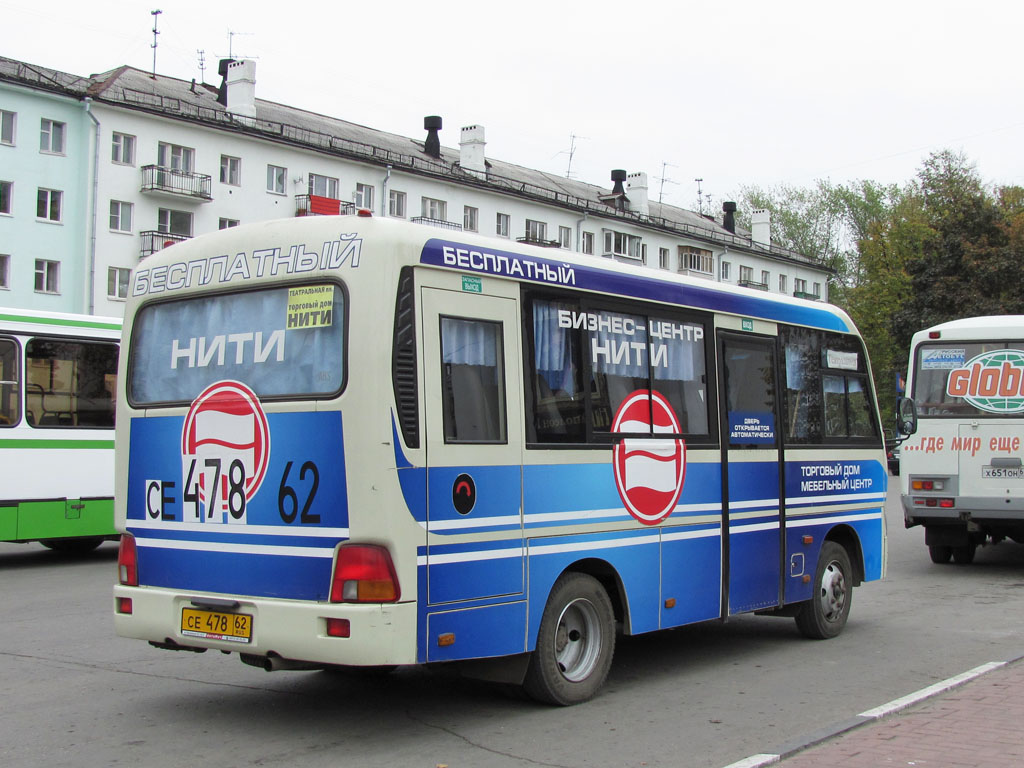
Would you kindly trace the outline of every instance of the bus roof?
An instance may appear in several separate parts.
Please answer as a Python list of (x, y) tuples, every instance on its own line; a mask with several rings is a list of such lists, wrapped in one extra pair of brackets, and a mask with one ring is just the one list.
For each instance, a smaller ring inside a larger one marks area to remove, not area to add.
[(1024, 315), (1001, 315), (997, 316), (984, 316), (965, 318), (945, 322), (917, 332), (913, 335), (912, 345), (915, 346), (932, 338), (931, 334), (940, 334), (933, 340), (961, 340), (1016, 339), (1024, 338)]
[[(234, 259), (246, 255), (255, 262), (253, 252), (260, 249), (327, 246), (341, 236), (341, 248), (357, 239), (386, 235), (401, 241), (403, 262), (516, 280), (538, 286), (573, 288), (794, 324), (843, 332), (856, 332), (853, 323), (844, 311), (830, 304), (760, 291), (662, 270), (649, 269), (602, 258), (459, 231), (447, 231), (395, 219), (347, 215), (307, 217), (259, 222), (214, 232), (176, 244), (148, 257), (135, 271), (130, 301), (158, 292), (150, 284), (150, 273), (166, 275), (173, 268), (177, 277), (191, 280), (191, 271), (184, 271), (206, 258)], [(165, 298), (169, 287), (159, 287)], [(364, 245), (363, 260), (369, 254)]]

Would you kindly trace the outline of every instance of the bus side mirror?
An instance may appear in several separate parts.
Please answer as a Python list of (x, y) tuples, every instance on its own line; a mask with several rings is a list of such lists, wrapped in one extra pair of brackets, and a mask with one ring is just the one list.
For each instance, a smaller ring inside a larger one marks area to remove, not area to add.
[(917, 418), (916, 405), (912, 399), (905, 397), (900, 397), (897, 401), (896, 407), (897, 423), (897, 429), (900, 434), (907, 436), (914, 434), (917, 429)]

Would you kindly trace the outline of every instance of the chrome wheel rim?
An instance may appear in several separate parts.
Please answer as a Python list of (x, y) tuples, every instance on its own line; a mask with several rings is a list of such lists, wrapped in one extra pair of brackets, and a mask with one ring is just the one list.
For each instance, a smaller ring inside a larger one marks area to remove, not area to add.
[(838, 621), (842, 616), (847, 598), (847, 591), (845, 575), (836, 560), (828, 564), (824, 570), (820, 587), (820, 601), (823, 617), (830, 622)]

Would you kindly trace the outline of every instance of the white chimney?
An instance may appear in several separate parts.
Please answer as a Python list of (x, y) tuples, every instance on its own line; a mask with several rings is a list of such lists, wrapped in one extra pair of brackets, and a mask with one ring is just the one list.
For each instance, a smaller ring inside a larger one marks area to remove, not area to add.
[(646, 172), (636, 172), (627, 175), (626, 184), (626, 194), (629, 200), (630, 209), (642, 215), (646, 216), (650, 214), (648, 195), (648, 184)]
[(460, 147), (460, 165), (463, 170), (480, 177), (486, 177), (485, 146), (485, 134), (483, 126), (472, 125), (461, 128)]
[(756, 243), (769, 248), (771, 244), (770, 219), (770, 212), (766, 209), (756, 209), (751, 212), (751, 240)]
[(227, 98), (226, 110), (234, 114), (243, 117), (256, 118), (255, 99), (255, 62), (251, 60), (240, 60), (229, 62), (226, 78)]

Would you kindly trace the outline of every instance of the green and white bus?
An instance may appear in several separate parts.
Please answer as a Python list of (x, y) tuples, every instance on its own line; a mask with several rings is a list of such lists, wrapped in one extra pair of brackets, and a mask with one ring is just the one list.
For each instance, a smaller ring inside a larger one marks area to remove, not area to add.
[(121, 321), (111, 318), (0, 308), (0, 521), (0, 541), (17, 542), (38, 541), (57, 551), (88, 551), (114, 535), (113, 511), (115, 396)]

